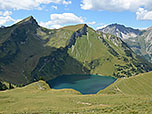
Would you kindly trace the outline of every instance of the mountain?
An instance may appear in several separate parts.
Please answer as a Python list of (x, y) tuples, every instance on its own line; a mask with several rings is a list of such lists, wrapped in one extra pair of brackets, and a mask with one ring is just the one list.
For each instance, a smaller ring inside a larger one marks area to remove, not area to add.
[(149, 29), (142, 30), (134, 29), (129, 27), (125, 27), (124, 25), (115, 24), (111, 24), (106, 27), (99, 30), (97, 31), (101, 31), (105, 33), (109, 33), (117, 36), (118, 37), (122, 38), (123, 41), (127, 43), (130, 48), (138, 55), (142, 56), (150, 62), (152, 62), (152, 42), (151, 44), (152, 40), (152, 27), (147, 28)]
[(108, 34), (94, 30), (85, 24), (81, 24), (73, 26), (68, 26), (58, 29), (49, 29), (39, 26), (35, 19), (31, 16), (9, 27), (0, 28), (0, 79), (7, 82), (15, 84), (28, 84), (41, 78), (47, 81), (61, 75), (65, 74), (98, 74), (108, 76), (123, 77), (127, 77), (152, 70), (152, 64), (147, 61), (141, 57), (136, 55), (121, 38)]
[(142, 34), (134, 38), (134, 42), (130, 41), (132, 40), (127, 40), (126, 42), (137, 54), (142, 56), (150, 62), (152, 62), (152, 27), (151, 26), (150, 28), (143, 30)]
[(109, 25), (103, 28), (98, 30), (99, 31), (100, 31), (104, 33), (109, 33), (114, 35), (123, 39), (128, 39), (133, 37), (133, 38), (143, 33), (142, 32), (142, 31), (138, 29), (134, 29), (130, 27), (125, 27), (124, 25), (116, 24), (113, 24)]

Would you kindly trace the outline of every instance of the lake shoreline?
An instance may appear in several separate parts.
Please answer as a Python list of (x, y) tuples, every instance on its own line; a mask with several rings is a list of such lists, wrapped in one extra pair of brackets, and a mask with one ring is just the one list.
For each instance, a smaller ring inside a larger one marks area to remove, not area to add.
[(97, 94), (99, 91), (104, 89), (114, 83), (117, 79), (117, 78), (110, 76), (105, 76), (94, 74), (74, 74), (70, 75), (63, 75), (56, 78), (52, 80), (47, 81), (48, 85), (49, 83), (50, 88), (55, 89), (73, 89), (79, 92), (84, 95), (87, 94)]

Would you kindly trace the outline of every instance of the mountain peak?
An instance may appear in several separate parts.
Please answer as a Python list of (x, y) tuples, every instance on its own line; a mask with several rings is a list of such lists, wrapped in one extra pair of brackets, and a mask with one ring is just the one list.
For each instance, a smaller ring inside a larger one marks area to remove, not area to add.
[(111, 24), (103, 28), (98, 30), (99, 31), (106, 33), (109, 33), (121, 38), (127, 39), (131, 37), (135, 37), (141, 34), (141, 31), (138, 29), (134, 29), (130, 27), (127, 27), (123, 25), (115, 23), (116, 24)]
[(126, 26), (116, 23), (113, 24), (107, 26), (111, 27), (122, 28), (123, 28)]
[(30, 16), (26, 18), (19, 22), (18, 24), (33, 24), (38, 26), (38, 24), (36, 20), (35, 20), (33, 16)]
[(28, 20), (26, 21), (31, 20), (35, 20), (33, 16), (30, 16), (24, 19)]
[(76, 25), (66, 26), (60, 29), (65, 29), (69, 30), (76, 31), (83, 28), (87, 28), (89, 26), (86, 24), (80, 24)]

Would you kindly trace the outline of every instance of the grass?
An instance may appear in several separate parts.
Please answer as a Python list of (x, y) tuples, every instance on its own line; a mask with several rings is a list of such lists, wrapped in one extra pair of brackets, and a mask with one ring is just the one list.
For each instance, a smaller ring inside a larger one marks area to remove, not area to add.
[(49, 89), (48, 85), (44, 82), (43, 81), (39, 81), (22, 88), (17, 88), (13, 90), (8, 90), (1, 92), (0, 93), (0, 114), (75, 114), (73, 113), (80, 114), (97, 114), (101, 113), (108, 114), (148, 114), (152, 113), (151, 106), (152, 108), (152, 99), (151, 95), (147, 96), (141, 95), (137, 95), (119, 94), (121, 93), (113, 94), (109, 94), (103, 93), (105, 94), (87, 95), (82, 95), (78, 92), (73, 90), (67, 89), (59, 90)]
[(51, 36), (49, 36), (49, 40), (46, 45), (47, 46), (58, 48), (62, 48), (61, 47), (65, 48), (68, 43), (69, 40), (73, 32), (69, 30), (63, 29), (59, 29), (55, 31), (57, 32), (53, 35)]
[[(131, 75), (135, 75), (135, 71), (137, 74), (137, 67), (133, 65), (131, 66), (127, 66), (127, 64), (135, 64), (131, 61), (135, 60), (132, 58), (136, 58), (134, 54), (130, 51), (133, 55), (133, 57), (128, 57), (125, 52), (124, 50), (131, 50), (126, 46), (125, 46), (123, 42), (120, 39), (120, 38), (113, 36), (109, 34), (104, 34), (98, 33), (91, 28), (89, 26), (87, 29), (87, 35), (82, 35), (82, 37), (78, 37), (76, 40), (75, 44), (68, 50), (69, 55), (79, 61), (86, 67), (89, 69), (91, 74), (99, 74), (107, 76), (113, 76), (113, 73), (117, 74), (116, 75), (116, 77), (122, 77), (126, 76), (127, 78), (128, 74), (126, 73), (130, 73), (130, 77)], [(122, 59), (125, 58), (127, 59), (127, 62)], [(137, 63), (141, 60), (137, 59)], [(118, 71), (119, 68), (122, 67), (121, 70)], [(135, 69), (134, 71), (131, 69)], [(102, 38), (103, 40), (103, 41), (101, 40)], [(123, 68), (126, 67), (125, 69)]]
[(72, 31), (76, 31), (82, 28), (84, 28), (82, 27), (86, 24), (77, 24), (79, 25), (66, 26), (60, 29), (63, 29)]
[(108, 94), (106, 93), (111, 94), (115, 94), (119, 93), (123, 94), (136, 95), (152, 95), (152, 72), (148, 72), (150, 73), (139, 74), (139, 75), (128, 78), (123, 78), (118, 80), (113, 84), (108, 87), (104, 90), (100, 92), (98, 93), (101, 94), (99, 93), (103, 94), (104, 93)]

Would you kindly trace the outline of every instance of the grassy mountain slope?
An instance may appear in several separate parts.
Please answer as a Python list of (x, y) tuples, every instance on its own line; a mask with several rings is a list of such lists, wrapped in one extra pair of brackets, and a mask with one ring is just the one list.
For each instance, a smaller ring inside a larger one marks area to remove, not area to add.
[(102, 91), (98, 93), (104, 94), (102, 93), (115, 94), (127, 94), (132, 95), (130, 94), (137, 95), (152, 95), (152, 82), (151, 84), (152, 78), (152, 72), (150, 72), (148, 73), (140, 74), (136, 76), (133, 77), (120, 79), (116, 81), (116, 82), (105, 89)]
[[(35, 78), (33, 78), (33, 73), (35, 70), (38, 63), (41, 59), (39, 58), (46, 58), (52, 53), (51, 57), (61, 52), (60, 56), (61, 55), (63, 54), (61, 53), (65, 51), (60, 51), (60, 48), (65, 48), (70, 37), (73, 31), (65, 30), (67, 29), (50, 30), (40, 27), (37, 23), (33, 17), (29, 17), (12, 26), (7, 28), (3, 28), (0, 32), (2, 34), (0, 50), (1, 55), (0, 56), (0, 69), (1, 73), (0, 75), (0, 79), (16, 84), (27, 83), (29, 83), (35, 80)], [(77, 73), (82, 73), (82, 71), (78, 69), (82, 67), (81, 66), (78, 61), (73, 59), (70, 57), (66, 57), (68, 58), (68, 62), (70, 61), (74, 64), (76, 64), (76, 69), (75, 66), (71, 67), (73, 69), (72, 72)], [(59, 64), (57, 60), (54, 64), (53, 68), (54, 67), (58, 67), (62, 68), (62, 65), (56, 65), (56, 63)], [(49, 77), (45, 76), (46, 81), (47, 80), (52, 78), (51, 76)], [(65, 54), (64, 53), (62, 57), (65, 56), (64, 55), (67, 56), (66, 52)], [(40, 77), (39, 75), (37, 78), (36, 76), (36, 81)], [(56, 58), (60, 59), (61, 57), (56, 57)], [(52, 72), (56, 72), (54, 71), (49, 71)], [(64, 70), (66, 69), (62, 69), (62, 71)], [(52, 65), (51, 63), (49, 66)]]
[(135, 95), (119, 94), (115, 94), (87, 95), (81, 95), (80, 93), (73, 90), (59, 90), (49, 89), (48, 85), (44, 82), (43, 81), (39, 81), (31, 84), (25, 87), (13, 89), (14, 90), (7, 90), (3, 92), (0, 92), (0, 113), (3, 114), (36, 114), (44, 114), (69, 113), (96, 114), (102, 113), (111, 114), (121, 113), (130, 114), (139, 114), (139, 113), (143, 114), (147, 113), (148, 114), (152, 113), (151, 107), (152, 105), (152, 97), (150, 96)]
[(77, 74), (88, 73), (106, 75), (113, 75), (117, 77), (131, 76), (143, 72), (151, 70), (151, 64), (145, 61), (142, 61), (142, 59), (137, 57), (136, 56), (133, 52), (120, 38), (107, 34), (103, 34), (99, 32), (94, 31), (94, 30), (86, 25), (78, 25), (74, 26), (70, 26), (59, 29), (59, 31), (64, 30), (65, 32), (65, 29), (72, 32), (74, 30), (78, 30), (72, 33), (70, 39), (67, 39), (67, 43), (63, 43), (67, 45), (62, 45), (62, 48), (60, 48), (56, 44), (60, 38), (61, 37), (55, 37), (52, 38), (50, 43), (52, 43), (52, 39), (55, 38), (54, 42), (49, 46), (53, 46), (52, 45), (56, 48), (58, 48), (55, 52), (51, 53), (49, 56), (41, 58), (37, 66), (32, 73), (32, 75), (35, 79), (40, 76), (48, 77), (47, 79), (50, 77), (54, 78), (55, 77), (64, 74)]
[(126, 77), (134, 75), (152, 70), (152, 65), (143, 59), (137, 57), (131, 49), (119, 38), (109, 34), (98, 32), (89, 27), (85, 24), (81, 24), (73, 26), (69, 26), (58, 29), (47, 29), (39, 26), (34, 18), (31, 16), (9, 27), (3, 28), (0, 29), (0, 35), (1, 33), (0, 42), (0, 78), (1, 80), (15, 84), (27, 84), (40, 79), (41, 76), (44, 80), (49, 80), (61, 75), (66, 74), (95, 74), (108, 75), (118, 77)]
[[(7, 39), (2, 43), (1, 44), (0, 49), (0, 53), (1, 53), (0, 57), (1, 75), (1, 79), (6, 81), (9, 82), (15, 83), (15, 84), (28, 82), (30, 77), (30, 73), (35, 66), (36, 66), (37, 62), (41, 56), (46, 55), (47, 55), (49, 49), (50, 52), (52, 50), (45, 47), (43, 47), (43, 43), (38, 38), (36, 35), (36, 29), (39, 28), (39, 27), (36, 22), (32, 17), (30, 17), (26, 19), (10, 27), (9, 26), (10, 31), (5, 33), (6, 35), (5, 39)], [(9, 28), (5, 28), (3, 29), (7, 29)]]
[[(137, 74), (141, 72), (145, 72), (145, 68), (142, 68), (141, 65), (142, 63), (146, 69), (148, 69), (152, 66), (147, 62), (142, 60), (142, 58), (138, 58), (130, 48), (119, 38), (109, 34), (106, 34), (94, 31), (92, 28), (88, 27), (87, 26), (86, 34), (81, 36), (80, 38), (78, 37), (73, 45), (68, 50), (69, 55), (76, 59), (80, 61), (83, 65), (84, 66), (90, 70), (90, 73), (95, 74), (95, 73), (103, 75), (113, 75), (117, 77), (129, 76)], [(145, 66), (150, 66), (149, 68)]]

